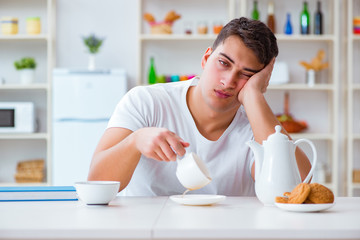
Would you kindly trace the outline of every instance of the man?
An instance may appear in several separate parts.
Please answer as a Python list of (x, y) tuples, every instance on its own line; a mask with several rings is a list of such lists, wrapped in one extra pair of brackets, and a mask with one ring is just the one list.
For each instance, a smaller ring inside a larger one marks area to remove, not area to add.
[[(203, 72), (200, 77), (188, 81), (135, 87), (127, 93), (117, 106), (108, 126), (95, 151), (89, 174), (88, 180), (114, 180), (122, 182), (119, 191), (124, 190), (124, 195), (142, 196), (169, 195), (182, 193), (185, 189), (176, 178), (176, 155), (182, 156), (187, 152), (196, 152), (208, 167), (213, 181), (203, 188), (193, 192), (237, 196), (254, 196), (254, 173), (253, 154), (245, 143), (253, 138), (260, 143), (268, 137), (279, 123), (264, 98), (278, 50), (275, 36), (263, 23), (245, 18), (238, 18), (228, 23), (219, 34), (212, 47), (207, 49), (201, 60)], [(297, 150), (296, 155), (301, 177), (304, 179), (310, 169), (310, 163), (301, 150)]]

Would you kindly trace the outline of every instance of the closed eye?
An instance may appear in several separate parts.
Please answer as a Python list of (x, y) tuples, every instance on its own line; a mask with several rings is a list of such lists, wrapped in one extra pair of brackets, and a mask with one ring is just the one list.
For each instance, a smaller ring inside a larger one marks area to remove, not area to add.
[(249, 78), (253, 76), (252, 74), (241, 74)]
[(240, 78), (244, 78), (248, 79), (252, 77), (254, 75), (250, 74), (240, 73), (239, 76), (240, 74)]

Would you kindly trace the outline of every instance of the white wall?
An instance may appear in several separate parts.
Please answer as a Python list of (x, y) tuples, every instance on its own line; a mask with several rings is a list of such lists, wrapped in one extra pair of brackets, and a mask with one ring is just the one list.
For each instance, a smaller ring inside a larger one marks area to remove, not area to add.
[(137, 40), (138, 8), (137, 1), (121, 0), (57, 0), (56, 35), (56, 68), (86, 68), (88, 63), (88, 56), (85, 45), (83, 44), (82, 37), (94, 33), (98, 36), (106, 38), (96, 58), (96, 67), (103, 68), (122, 68), (127, 71), (130, 87), (136, 84), (137, 59)]

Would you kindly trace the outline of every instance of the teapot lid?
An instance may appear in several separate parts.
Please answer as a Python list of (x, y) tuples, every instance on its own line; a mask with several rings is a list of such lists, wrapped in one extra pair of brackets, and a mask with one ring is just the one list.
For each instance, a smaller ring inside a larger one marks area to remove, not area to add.
[(276, 125), (275, 128), (275, 133), (270, 135), (267, 140), (268, 141), (288, 141), (289, 139), (287, 135), (281, 133), (281, 131), (282, 127), (280, 125)]

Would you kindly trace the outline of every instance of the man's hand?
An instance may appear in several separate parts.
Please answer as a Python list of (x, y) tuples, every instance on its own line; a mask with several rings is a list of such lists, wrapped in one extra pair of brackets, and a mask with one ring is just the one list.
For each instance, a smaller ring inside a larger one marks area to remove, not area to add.
[(190, 144), (186, 142), (174, 133), (164, 128), (149, 127), (140, 129), (134, 132), (135, 136), (135, 144), (137, 149), (144, 155), (149, 158), (155, 159), (161, 161), (176, 161), (176, 155), (183, 156), (186, 152), (185, 148), (189, 146)]
[(247, 93), (254, 91), (262, 94), (266, 92), (274, 65), (275, 61), (275, 58), (273, 58), (268, 65), (259, 72), (255, 74), (251, 77), (240, 91), (238, 95), (238, 99), (240, 103), (244, 104), (244, 101), (246, 97)]

